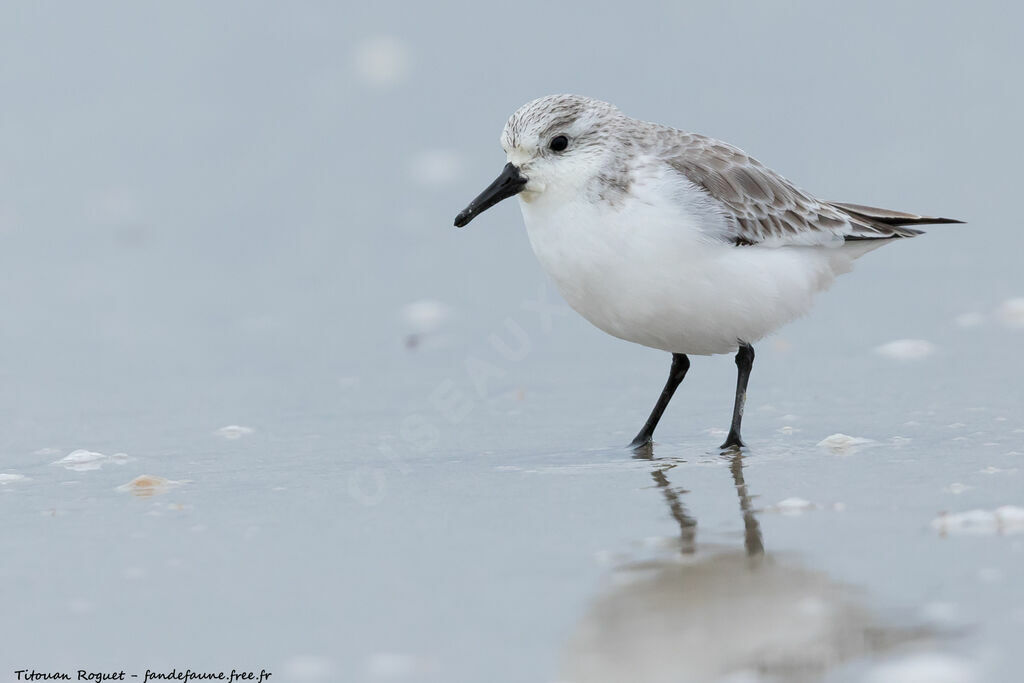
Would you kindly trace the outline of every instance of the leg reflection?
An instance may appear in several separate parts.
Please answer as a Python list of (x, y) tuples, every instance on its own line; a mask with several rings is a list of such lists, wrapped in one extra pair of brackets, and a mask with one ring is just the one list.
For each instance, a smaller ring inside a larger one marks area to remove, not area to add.
[(696, 535), (697, 520), (689, 514), (680, 499), (679, 494), (686, 491), (678, 491), (671, 486), (666, 473), (669, 468), (655, 470), (651, 473), (657, 485), (662, 491), (673, 517), (679, 525), (681, 544), (681, 553), (686, 554), (693, 554), (696, 549), (695, 541)]
[[(751, 499), (743, 473), (743, 453), (738, 446), (726, 450), (722, 456), (729, 458), (730, 468), (739, 499), (744, 528), (744, 542), (746, 553), (750, 558), (764, 555), (763, 539), (758, 520), (753, 510)], [(689, 514), (680, 497), (685, 491), (672, 486), (666, 473), (676, 465), (667, 463), (666, 466), (652, 471), (651, 475), (666, 500), (672, 516), (679, 526), (682, 552), (691, 555), (696, 549), (695, 543), (697, 522), (696, 518)], [(653, 444), (647, 443), (634, 449), (634, 458), (639, 459), (655, 460)]]
[[(667, 463), (664, 467), (652, 470), (651, 474), (657, 486), (661, 491), (669, 507), (672, 517), (676, 520), (680, 530), (681, 550), (682, 554), (693, 554), (696, 549), (695, 543), (697, 520), (688, 513), (680, 498), (680, 494), (685, 492), (672, 487), (666, 473), (676, 465)], [(653, 443), (647, 442), (635, 448), (633, 458), (640, 459), (654, 460)]]
[(743, 455), (739, 447), (728, 449), (724, 455), (730, 459), (730, 468), (739, 499), (745, 530), (745, 535), (744, 539), (747, 555), (752, 557), (763, 555), (764, 551), (763, 541), (759, 523), (752, 509), (751, 500), (743, 474)]

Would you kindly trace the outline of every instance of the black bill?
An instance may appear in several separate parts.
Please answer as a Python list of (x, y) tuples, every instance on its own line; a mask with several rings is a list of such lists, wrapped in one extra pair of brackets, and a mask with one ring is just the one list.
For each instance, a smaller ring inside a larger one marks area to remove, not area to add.
[(528, 181), (520, 172), (516, 166), (509, 162), (504, 167), (501, 174), (456, 217), (454, 223), (456, 227), (463, 227), (479, 214), (502, 200), (515, 195), (523, 189)]

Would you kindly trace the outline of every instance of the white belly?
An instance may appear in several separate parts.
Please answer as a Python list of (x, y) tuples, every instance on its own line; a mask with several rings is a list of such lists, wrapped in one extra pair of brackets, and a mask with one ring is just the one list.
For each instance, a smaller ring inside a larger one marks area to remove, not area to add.
[(809, 310), (815, 294), (829, 286), (837, 274), (848, 271), (855, 252), (842, 247), (737, 247), (710, 239), (694, 222), (700, 218), (673, 215), (641, 201), (609, 212), (608, 205), (574, 202), (556, 207), (521, 202), (530, 242), (540, 262), (572, 308), (605, 332), (629, 341), (671, 352), (704, 355), (733, 352), (741, 341), (753, 343)]

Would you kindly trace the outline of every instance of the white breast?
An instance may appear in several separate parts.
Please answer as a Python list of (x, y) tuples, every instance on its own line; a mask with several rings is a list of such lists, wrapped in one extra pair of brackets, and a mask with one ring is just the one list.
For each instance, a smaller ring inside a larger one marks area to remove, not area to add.
[(636, 181), (620, 202), (591, 201), (586, 196), (559, 202), (542, 194), (530, 202), (520, 201), (531, 245), (539, 260), (569, 304), (595, 326), (621, 339), (672, 352), (703, 355), (733, 352), (740, 342), (754, 342), (809, 310), (815, 293), (827, 287), (836, 275), (849, 269), (853, 254), (842, 247), (735, 247), (710, 236), (722, 233), (720, 222), (726, 219), (699, 188), (657, 175)]

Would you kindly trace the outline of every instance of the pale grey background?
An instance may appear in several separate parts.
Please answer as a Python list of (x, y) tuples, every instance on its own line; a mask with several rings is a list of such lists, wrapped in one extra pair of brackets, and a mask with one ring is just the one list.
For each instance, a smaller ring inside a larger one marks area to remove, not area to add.
[[(507, 115), (532, 97), (563, 90), (609, 99), (628, 113), (727, 139), (822, 197), (968, 219), (871, 254), (824, 296), (815, 312), (759, 346), (745, 428), (752, 448), (745, 471), (758, 510), (794, 496), (825, 506), (797, 517), (760, 513), (766, 548), (857, 590), (881, 623), (928, 623), (938, 613), (959, 636), (924, 649), (949, 651), (964, 680), (1011, 681), (1024, 620), (1020, 536), (939, 537), (928, 525), (941, 512), (1024, 504), (1021, 331), (1001, 323), (993, 311), (1024, 292), (1018, 210), (1024, 105), (1019, 8), (1003, 3), (735, 3), (501, 3), (110, 3), (5, 3), (0, 10), (0, 472), (27, 476), (0, 486), (0, 680), (16, 669), (270, 668), (277, 680), (555, 681), (573, 633), (612, 580), (619, 559), (679, 533), (648, 471), (620, 448), (640, 425), (663, 382), (668, 357), (603, 336), (559, 303), (532, 256), (513, 201), (458, 232), (450, 221), (505, 163), (496, 140)], [(659, 449), (704, 540), (740, 549), (743, 526), (727, 465), (713, 453), (728, 418), (734, 369), (730, 359), (698, 359), (659, 431)], [(410, 351), (402, 307), (420, 300), (440, 301), (453, 313)], [(872, 349), (899, 337), (927, 339), (937, 350), (916, 364), (883, 358)], [(135, 459), (81, 473), (50, 464), (78, 447)], [(528, 333), (526, 357), (508, 361), (488, 341), (509, 317)], [(190, 482), (154, 498), (135, 498), (114, 488), (143, 473)], [(432, 393), (446, 380), (470, 397), (470, 412), (453, 424), (437, 407)], [(814, 445), (837, 431), (879, 443), (843, 459)], [(827, 674), (836, 680), (881, 680), (877, 661), (854, 659)], [(501, 368), (480, 399), (465, 371), (470, 356)], [(540, 292), (560, 311), (549, 323), (525, 308)], [(230, 423), (255, 430), (237, 441), (214, 433)], [(966, 312), (982, 315), (974, 328), (954, 322)]]

